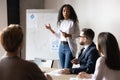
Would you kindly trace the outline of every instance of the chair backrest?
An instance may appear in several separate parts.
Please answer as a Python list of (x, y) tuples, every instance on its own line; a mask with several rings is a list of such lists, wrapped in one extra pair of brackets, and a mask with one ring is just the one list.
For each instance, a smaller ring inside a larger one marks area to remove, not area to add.
[(39, 67), (48, 67), (52, 68), (53, 66), (53, 64), (54, 60), (48, 60), (37, 58), (35, 58), (34, 61)]

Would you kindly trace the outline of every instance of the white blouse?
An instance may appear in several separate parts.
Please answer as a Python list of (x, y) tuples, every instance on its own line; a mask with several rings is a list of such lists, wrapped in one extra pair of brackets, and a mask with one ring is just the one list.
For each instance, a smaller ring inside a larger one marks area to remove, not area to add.
[[(76, 43), (76, 38), (78, 38), (79, 35), (80, 33), (79, 26), (77, 22), (75, 23), (71, 19), (68, 19), (68, 20), (61, 20), (61, 22), (60, 25), (58, 25), (59, 29), (58, 29), (58, 32), (55, 32), (56, 37), (58, 37), (60, 41), (67, 41), (69, 45), (70, 48), (72, 53), (74, 57), (76, 55), (76, 51), (77, 51), (77, 43)], [(62, 35), (62, 32), (65, 32), (72, 35), (72, 38), (69, 37), (66, 38)], [(61, 32), (61, 31), (63, 31)]]
[(117, 70), (112, 70), (107, 67), (105, 63), (105, 58), (104, 57), (100, 57), (100, 59), (99, 57), (96, 63), (95, 73), (94, 74), (92, 78), (94, 78), (91, 80), (120, 80), (120, 69), (119, 71)]

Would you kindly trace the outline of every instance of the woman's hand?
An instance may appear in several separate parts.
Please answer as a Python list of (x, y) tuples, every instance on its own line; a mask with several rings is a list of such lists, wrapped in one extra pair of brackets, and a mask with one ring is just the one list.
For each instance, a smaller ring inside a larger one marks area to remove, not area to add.
[(62, 69), (58, 71), (58, 73), (63, 74), (70, 74), (70, 70), (67, 68), (63, 69)]
[(51, 29), (51, 25), (49, 24), (47, 24), (45, 25), (46, 29), (52, 30)]
[(66, 32), (62, 32), (62, 34), (65, 38), (68, 37), (72, 37), (71, 34), (67, 34)]
[(92, 78), (92, 75), (85, 72), (80, 72), (77, 76), (78, 80), (80, 78)]
[(46, 73), (44, 74), (47, 79), (48, 80), (53, 80), (51, 76), (48, 74)]
[(53, 34), (55, 33), (53, 29), (52, 29), (50, 24), (47, 24), (45, 25), (46, 29), (50, 30)]

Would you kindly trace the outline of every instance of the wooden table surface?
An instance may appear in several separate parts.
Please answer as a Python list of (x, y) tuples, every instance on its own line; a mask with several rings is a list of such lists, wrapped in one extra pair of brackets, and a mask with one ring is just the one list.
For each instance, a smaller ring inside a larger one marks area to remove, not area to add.
[(55, 72), (60, 69), (51, 68), (47, 68), (43, 67), (45, 68), (40, 68), (42, 71), (47, 73), (51, 75), (53, 79), (54, 80), (70, 80), (70, 78), (76, 78), (77, 75), (73, 74), (59, 74)]

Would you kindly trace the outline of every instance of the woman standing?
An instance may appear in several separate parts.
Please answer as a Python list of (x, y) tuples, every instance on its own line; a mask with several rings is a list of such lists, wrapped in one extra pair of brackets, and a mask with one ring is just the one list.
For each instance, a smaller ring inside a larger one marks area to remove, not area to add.
[(59, 52), (60, 63), (62, 68), (71, 68), (72, 66), (71, 60), (76, 56), (77, 47), (76, 40), (76, 39), (79, 35), (80, 31), (79, 32), (78, 20), (77, 16), (72, 6), (68, 4), (66, 4), (62, 6), (59, 11), (57, 24), (59, 29), (58, 28), (58, 32), (57, 32), (52, 29), (50, 24), (46, 25), (46, 28), (52, 32), (57, 38), (59, 38), (60, 41)]

